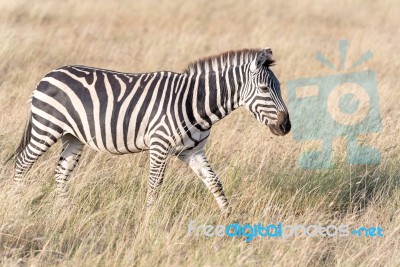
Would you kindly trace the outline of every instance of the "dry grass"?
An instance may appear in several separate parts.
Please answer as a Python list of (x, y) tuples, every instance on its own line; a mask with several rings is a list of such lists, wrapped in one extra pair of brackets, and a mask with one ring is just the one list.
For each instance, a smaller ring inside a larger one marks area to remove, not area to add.
[[(378, 166), (348, 166), (344, 160), (346, 148), (342, 139), (334, 140), (335, 167), (327, 171), (304, 171), (297, 168), (297, 156), (310, 145), (295, 142), (290, 135), (284, 138), (276, 137), (242, 110), (238, 110), (215, 126), (207, 147), (207, 155), (223, 183), (234, 208), (234, 215), (227, 221), (222, 221), (212, 197), (191, 171), (174, 158), (170, 162), (160, 198), (150, 218), (143, 217), (148, 162), (147, 153), (115, 157), (86, 150), (71, 182), (71, 192), (74, 205), (68, 208), (61, 208), (55, 205), (53, 172), (60, 148), (58, 144), (41, 158), (27, 176), (25, 193), (17, 199), (9, 195), (13, 171), (11, 164), (0, 166), (0, 265), (130, 266), (135, 265), (171, 265), (242, 266), (261, 265), (302, 266), (326, 265), (331, 266), (399, 266), (400, 236), (399, 148), (400, 94), (398, 83), (400, 65), (398, 16), (400, 8), (396, 1), (310, 1), (231, 1), (75, 1), (6, 1), (0, 2), (0, 162), (4, 161), (12, 152), (19, 140), (25, 120), (26, 102), (39, 79), (48, 71), (58, 66), (69, 64), (89, 65), (123, 71), (138, 72), (164, 69), (178, 71), (197, 58), (232, 49), (271, 46), (279, 64), (273, 68), (282, 83), (284, 97), (286, 97), (285, 81), (303, 77), (314, 77), (331, 73), (313, 58), (319, 50), (335, 63), (339, 63), (337, 39), (350, 39), (348, 59), (352, 63), (369, 48), (374, 54), (373, 58), (356, 70), (371, 69), (377, 71), (383, 127), (382, 133), (365, 136), (364, 142), (375, 145), (382, 152), (382, 163)], [(232, 221), (295, 224), (347, 224), (351, 226), (381, 226), (386, 230), (383, 238), (327, 238), (255, 239), (250, 244), (239, 238), (212, 238), (187, 236), (187, 227), (190, 219), (202, 223), (228, 223)]]

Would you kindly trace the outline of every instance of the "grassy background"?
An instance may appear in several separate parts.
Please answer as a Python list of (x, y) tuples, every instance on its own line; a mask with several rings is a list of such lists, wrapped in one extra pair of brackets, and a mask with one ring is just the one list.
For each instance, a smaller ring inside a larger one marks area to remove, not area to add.
[[(282, 84), (283, 95), (286, 100), (285, 81), (305, 77), (315, 77), (334, 73), (313, 59), (319, 50), (337, 66), (340, 61), (337, 41), (344, 38), (350, 40), (347, 62), (352, 63), (370, 48), (375, 57), (358, 67), (356, 71), (371, 69), (377, 72), (383, 128), (381, 132), (364, 136), (361, 141), (381, 150), (382, 162), (377, 166), (348, 166), (345, 159), (346, 142), (343, 138), (334, 139), (334, 168), (323, 171), (305, 171), (297, 168), (297, 158), (304, 151), (321, 143), (296, 143), (290, 134), (283, 138), (272, 135), (266, 127), (255, 121), (241, 108), (215, 126), (207, 147), (209, 160), (222, 181), (233, 208), (233, 216), (226, 221), (222, 220), (212, 196), (190, 170), (176, 159), (171, 159), (161, 194), (150, 217), (146, 219), (143, 213), (149, 162), (147, 153), (115, 157), (107, 154), (97, 154), (87, 148), (71, 181), (72, 205), (66, 209), (55, 205), (54, 181), (53, 174), (60, 150), (58, 143), (37, 162), (27, 176), (24, 194), (17, 198), (9, 195), (14, 167), (10, 164), (0, 166), (0, 264), (8, 266), (22, 265), (43, 266), (51, 265), (74, 266), (164, 265), (249, 266), (253, 265), (310, 266), (318, 265), (339, 266), (400, 266), (400, 214), (399, 167), (400, 93), (398, 82), (400, 65), (398, 16), (400, 8), (396, 1), (277, 1), (114, 1), (37, 1), (5, 0), (0, 3), (0, 162), (4, 161), (17, 146), (26, 118), (26, 102), (40, 78), (53, 68), (68, 64), (79, 64), (131, 72), (162, 70), (182, 71), (190, 61), (227, 50), (271, 46), (278, 63), (273, 69)], [(258, 238), (249, 243), (240, 238), (212, 238), (188, 236), (187, 227), (190, 220), (211, 224), (228, 223), (232, 221), (295, 224), (347, 224), (351, 227), (382, 226), (386, 235), (381, 238), (353, 237), (343, 238), (297, 237), (286, 240)]]

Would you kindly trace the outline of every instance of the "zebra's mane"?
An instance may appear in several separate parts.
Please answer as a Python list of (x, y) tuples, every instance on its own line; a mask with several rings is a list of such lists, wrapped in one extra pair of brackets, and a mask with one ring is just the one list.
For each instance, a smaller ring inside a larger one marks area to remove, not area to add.
[[(202, 70), (204, 70), (207, 65), (210, 70), (217, 70), (222, 71), (228, 68), (233, 66), (237, 66), (249, 63), (255, 59), (260, 49), (242, 49), (244, 50), (230, 51), (226, 52), (216, 55), (203, 58), (199, 60), (193, 62), (188, 65), (184, 72), (189, 74), (193, 73), (197, 73)], [(275, 63), (272, 55), (266, 59), (265, 65), (269, 67)]]

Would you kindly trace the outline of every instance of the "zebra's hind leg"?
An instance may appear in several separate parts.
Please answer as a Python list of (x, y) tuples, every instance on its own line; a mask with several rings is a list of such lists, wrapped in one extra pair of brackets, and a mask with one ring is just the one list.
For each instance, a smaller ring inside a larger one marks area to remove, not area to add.
[(55, 170), (55, 178), (57, 185), (57, 193), (62, 204), (68, 201), (68, 179), (79, 161), (84, 144), (79, 140), (75, 137), (69, 134), (67, 134), (61, 138), (63, 145), (62, 152), (57, 166)]
[(20, 193), (23, 185), (23, 179), (25, 175), (40, 156), (46, 152), (57, 140), (61, 135), (57, 136), (52, 135), (51, 137), (49, 136), (40, 135), (38, 132), (31, 128), (32, 126), (30, 122), (26, 128), (26, 132), (23, 137), (21, 141), (20, 147), (16, 150), (17, 157), (16, 155), (15, 169), (13, 191), (14, 195)]
[(203, 150), (187, 154), (182, 154), (177, 157), (186, 162), (191, 168), (201, 179), (209, 190), (213, 195), (221, 211), (224, 218), (228, 217), (231, 212), (231, 208), (227, 199), (224, 193), (222, 183), (221, 183), (209, 164)]

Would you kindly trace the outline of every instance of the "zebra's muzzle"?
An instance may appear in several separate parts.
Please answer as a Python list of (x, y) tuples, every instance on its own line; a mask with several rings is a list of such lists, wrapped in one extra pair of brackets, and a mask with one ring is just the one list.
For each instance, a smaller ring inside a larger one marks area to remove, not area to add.
[(291, 128), (290, 117), (289, 119), (289, 114), (284, 112), (279, 112), (277, 117), (278, 117), (276, 124), (269, 125), (269, 127), (272, 133), (279, 136), (283, 136), (290, 132)]

